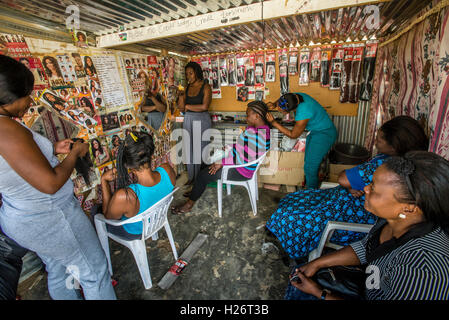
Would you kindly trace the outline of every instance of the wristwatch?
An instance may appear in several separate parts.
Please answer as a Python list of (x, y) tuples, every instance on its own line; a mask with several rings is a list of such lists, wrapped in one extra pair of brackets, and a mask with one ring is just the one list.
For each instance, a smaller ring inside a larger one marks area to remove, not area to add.
[(326, 296), (331, 293), (329, 290), (325, 289), (323, 289), (321, 295), (321, 300), (325, 300)]

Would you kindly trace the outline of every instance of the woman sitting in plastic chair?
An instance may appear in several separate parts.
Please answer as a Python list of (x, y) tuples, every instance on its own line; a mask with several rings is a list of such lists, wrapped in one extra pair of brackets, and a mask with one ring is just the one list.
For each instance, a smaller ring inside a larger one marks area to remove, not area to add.
[[(151, 159), (155, 149), (153, 139), (148, 133), (132, 131), (119, 146), (117, 158), (117, 169), (110, 170), (104, 173), (101, 179), (101, 183), (103, 199), (102, 207), (103, 215), (108, 219), (125, 220), (135, 216), (145, 211), (173, 191), (176, 180), (176, 174), (169, 164), (163, 164), (152, 172), (151, 165)], [(137, 222), (120, 226), (107, 225), (107, 230), (111, 233), (128, 240), (132, 240), (141, 238), (143, 229), (142, 222)], [(117, 178), (117, 191), (112, 195), (110, 187), (110, 182), (115, 181)], [(136, 183), (132, 183), (128, 170), (137, 179)], [(94, 207), (92, 211), (92, 217), (98, 212), (98, 207)]]
[[(195, 203), (201, 196), (209, 183), (219, 180), (221, 176), (223, 165), (239, 165), (252, 162), (256, 160), (270, 149), (270, 128), (266, 119), (268, 108), (264, 102), (260, 101), (253, 101), (247, 105), (247, 126), (245, 130), (238, 138), (237, 143), (233, 145), (228, 155), (221, 160), (201, 170), (198, 175), (188, 199), (183, 205), (176, 207), (172, 207), (172, 214), (183, 214), (191, 211)], [(228, 179), (236, 181), (244, 181), (252, 178), (257, 166), (258, 165), (254, 164), (246, 167), (231, 168), (228, 173)]]

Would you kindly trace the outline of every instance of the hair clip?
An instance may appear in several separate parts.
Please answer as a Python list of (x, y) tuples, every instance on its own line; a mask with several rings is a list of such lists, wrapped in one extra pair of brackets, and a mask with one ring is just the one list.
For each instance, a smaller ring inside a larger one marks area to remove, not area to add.
[(129, 133), (132, 138), (134, 141), (135, 142), (137, 142), (138, 138), (131, 132)]

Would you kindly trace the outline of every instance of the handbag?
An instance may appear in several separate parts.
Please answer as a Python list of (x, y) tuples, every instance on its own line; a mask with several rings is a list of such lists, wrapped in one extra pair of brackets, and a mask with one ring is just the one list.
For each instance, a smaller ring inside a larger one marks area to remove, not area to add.
[(317, 271), (315, 275), (311, 278), (314, 280), (321, 286), (326, 289), (341, 296), (346, 299), (355, 300), (362, 300), (364, 295), (365, 289), (366, 274), (365, 274), (364, 270), (359, 267), (347, 266), (334, 266), (336, 267), (323, 268)]

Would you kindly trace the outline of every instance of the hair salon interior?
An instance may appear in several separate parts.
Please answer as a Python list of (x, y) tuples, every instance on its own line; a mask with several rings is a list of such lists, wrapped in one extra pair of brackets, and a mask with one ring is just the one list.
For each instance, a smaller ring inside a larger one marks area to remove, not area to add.
[[(80, 299), (161, 300), (448, 300), (449, 292), (449, 0), (81, 0), (0, 0), (0, 134), (6, 141), (0, 142), (0, 299), (23, 300)], [(179, 309), (178, 314), (194, 314), (199, 310)]]

